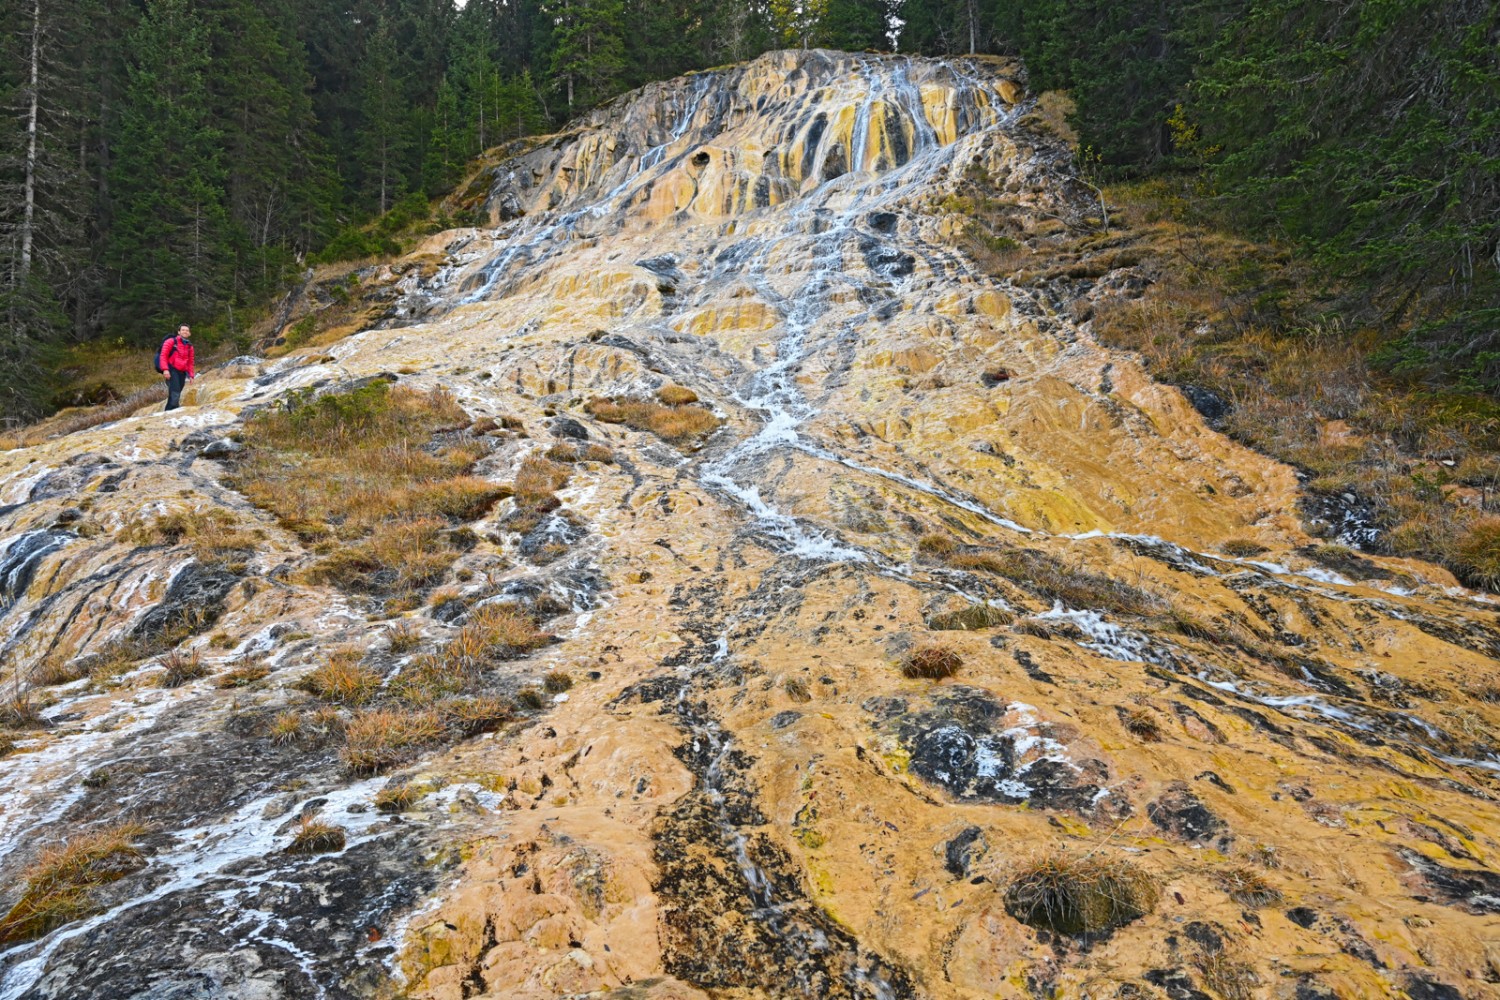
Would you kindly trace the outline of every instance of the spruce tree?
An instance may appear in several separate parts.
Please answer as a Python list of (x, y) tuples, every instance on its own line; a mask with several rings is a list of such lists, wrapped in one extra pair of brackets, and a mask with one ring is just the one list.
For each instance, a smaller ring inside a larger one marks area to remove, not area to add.
[(207, 27), (185, 0), (153, 0), (126, 41), (131, 60), (111, 179), (111, 193), (117, 207), (110, 233), (109, 262), (112, 273), (112, 304), (119, 327), (145, 337), (185, 318), (206, 316), (225, 293), (225, 266), (230, 251), (224, 197), (224, 170), (219, 146), (221, 133), (210, 117), (211, 102), (205, 78), (209, 68)]
[(625, 76), (624, 21), (623, 0), (559, 0), (553, 9), (554, 23), (550, 69), (556, 87), (564, 94), (568, 114), (576, 114), (620, 92)]
[(383, 22), (372, 33), (359, 69), (359, 142), (364, 180), (363, 193), (365, 201), (380, 213), (386, 212), (397, 197), (405, 190), (408, 171), (408, 155), (413, 145), (410, 130), (411, 116), (400, 71), (399, 54), (390, 30)]

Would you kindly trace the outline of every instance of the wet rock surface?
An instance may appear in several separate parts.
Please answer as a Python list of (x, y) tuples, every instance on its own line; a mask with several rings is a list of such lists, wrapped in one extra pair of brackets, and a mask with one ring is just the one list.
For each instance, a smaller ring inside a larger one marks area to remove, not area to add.
[[(371, 320), (344, 340), (224, 368), (170, 415), (151, 410), (0, 455), (0, 678), (26, 695), (0, 740), (0, 906), (11, 906), (43, 847), (126, 821), (146, 822), (139, 862), (58, 929), (0, 950), (0, 998), (406, 996), (428, 1000), (616, 996), (655, 1000), (851, 997), (1223, 996), (1228, 981), (1287, 996), (1481, 995), (1493, 974), (1500, 626), (1493, 603), (1432, 566), (1380, 556), (1354, 496), (1300, 509), (1298, 476), (1215, 433), (1215, 404), (1151, 382), (1134, 358), (1097, 347), (1082, 324), (1096, 304), (1145, 280), (1127, 260), (1036, 261), (1042, 278), (989, 277), (956, 246), (967, 220), (951, 197), (977, 177), (1013, 216), (1017, 237), (1087, 221), (1098, 199), (1076, 179), (1065, 144), (1031, 124), (1021, 68), (1002, 59), (932, 59), (789, 52), (648, 87), (596, 111), (562, 135), (521, 143), (490, 177), (490, 226), (435, 235), (404, 261), (360, 269)], [(437, 535), (453, 562), (408, 601), (334, 587), (308, 572), (352, 540), (304, 537), (227, 484), (241, 452), (200, 460), (266, 408), (393, 379), (417, 392), (449, 392), (465, 414), (431, 443), (474, 448), (474, 475), (504, 489), (492, 510)], [(485, 666), (484, 696), (526, 699), (516, 719), (424, 746), (378, 777), (351, 772), (339, 758), (340, 730), (361, 706), (313, 699), (307, 677), (331, 662), (360, 665), (350, 701), (391, 689), (498, 602), (532, 612), (556, 640)], [(1156, 908), (1096, 940), (1060, 936), (1009, 916), (1006, 887), (1039, 857), (1131, 863), (1160, 891)], [(640, 427), (596, 420), (588, 399), (652, 400), (665, 384), (689, 386), (722, 424), (695, 437), (659, 412)], [(571, 441), (607, 448), (611, 459), (569, 462), (567, 483), (526, 511), (512, 494), (523, 463)], [(341, 828), (344, 847), (303, 857), (285, 850), (305, 818)], [(212, 515), (233, 539), (172, 534), (142, 541), (141, 524)], [(911, 655), (932, 648), (957, 671), (944, 679), (905, 676)]]

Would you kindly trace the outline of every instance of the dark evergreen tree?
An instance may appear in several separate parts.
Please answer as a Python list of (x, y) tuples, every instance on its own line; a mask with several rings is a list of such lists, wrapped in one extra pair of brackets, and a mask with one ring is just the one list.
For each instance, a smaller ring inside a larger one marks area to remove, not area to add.
[(225, 273), (230, 251), (220, 133), (210, 116), (211, 103), (206, 78), (209, 67), (208, 28), (185, 0), (154, 0), (126, 41), (130, 55), (129, 82), (120, 122), (110, 188), (116, 208), (110, 232), (111, 301), (119, 328), (144, 337), (185, 318), (207, 316), (225, 295)]
[(411, 133), (411, 114), (406, 98), (397, 46), (388, 27), (382, 23), (370, 36), (358, 75), (360, 119), (359, 144), (363, 177), (362, 193), (365, 202), (383, 214), (405, 189), (410, 170), (409, 158), (413, 145)]
[(566, 110), (572, 115), (616, 94), (621, 89), (626, 70), (624, 48), (624, 0), (558, 0), (552, 10), (554, 22), (550, 70), (556, 88), (564, 95)]
[(814, 43), (822, 47), (852, 51), (889, 49), (891, 45), (888, 37), (890, 12), (884, 0), (826, 0), (825, 6), (813, 33)]

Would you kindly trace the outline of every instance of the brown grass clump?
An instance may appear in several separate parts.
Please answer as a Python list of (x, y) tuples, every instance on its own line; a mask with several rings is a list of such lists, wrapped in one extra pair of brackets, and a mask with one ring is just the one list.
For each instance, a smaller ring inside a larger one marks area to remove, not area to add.
[(976, 630), (1012, 624), (1016, 617), (1011, 613), (1002, 609), (982, 604), (973, 604), (964, 608), (935, 615), (927, 620), (928, 629), (959, 631)]
[(0, 700), (0, 726), (15, 729), (32, 729), (40, 727), (42, 723), (40, 712), (42, 707), (32, 696), (29, 691), (17, 691)]
[(566, 468), (548, 459), (538, 457), (533, 455), (524, 460), (518, 470), (514, 484), (514, 493), (518, 503), (530, 503), (550, 496), (568, 482), (569, 473)]
[(507, 699), (491, 696), (453, 698), (438, 704), (437, 710), (451, 730), (465, 738), (496, 730), (515, 717), (514, 707)]
[(201, 661), (198, 650), (187, 653), (180, 650), (173, 650), (161, 658), (160, 663), (165, 669), (158, 679), (159, 686), (166, 688), (175, 688), (206, 675), (210, 671)]
[(1239, 904), (1252, 907), (1262, 907), (1278, 905), (1284, 898), (1283, 893), (1262, 874), (1255, 869), (1247, 866), (1236, 866), (1214, 872), (1213, 876), (1223, 890)]
[(1142, 707), (1137, 706), (1127, 707), (1121, 706), (1117, 710), (1122, 725), (1129, 734), (1145, 742), (1159, 742), (1162, 738), (1162, 732), (1154, 714)]
[(136, 522), (128, 525), (122, 534), (124, 539), (135, 545), (190, 545), (198, 562), (214, 565), (242, 560), (255, 547), (262, 537), (261, 532), (244, 529), (232, 514), (218, 507), (204, 510), (178, 511), (162, 515), (147, 523)]
[(1250, 539), (1232, 538), (1221, 543), (1219, 547), (1221, 552), (1228, 556), (1236, 558), (1252, 558), (1264, 554), (1269, 550), (1264, 546)]
[(382, 677), (377, 671), (360, 663), (361, 653), (356, 650), (337, 650), (330, 654), (328, 661), (301, 678), (295, 686), (324, 700), (350, 706), (362, 705), (371, 700), (380, 689)]
[(423, 745), (437, 740), (442, 735), (442, 725), (436, 713), (424, 710), (380, 708), (361, 712), (350, 719), (345, 728), (345, 744), (340, 754), (346, 766), (355, 772), (376, 772), (404, 761)]
[(683, 386), (667, 385), (659, 389), (656, 394), (657, 398), (662, 404), (675, 407), (699, 402), (699, 396), (692, 390)]
[(451, 529), (456, 523), (479, 517), (507, 492), (506, 488), (468, 474), (486, 448), (477, 438), (462, 436), (441, 447), (432, 446), (434, 435), (468, 423), (465, 413), (445, 391), (420, 392), (377, 381), (344, 393), (293, 397), (286, 409), (262, 412), (246, 424), (246, 449), (236, 462), (230, 482), (255, 504), (276, 514), (282, 525), (308, 541), (330, 540), (344, 545), (307, 573), (312, 583), (327, 583), (355, 592), (384, 595), (420, 592), (439, 581), (464, 544)]
[(89, 675), (88, 662), (81, 659), (66, 659), (60, 656), (47, 656), (35, 664), (27, 678), (32, 685), (39, 687), (57, 686), (74, 682)]
[(582, 456), (582, 449), (575, 445), (559, 442), (547, 448), (543, 454), (547, 460), (560, 463), (574, 463), (580, 460)]
[(342, 851), (346, 844), (346, 832), (342, 828), (316, 819), (309, 815), (304, 815), (298, 825), (292, 839), (285, 849), (288, 854), (309, 855)]
[(268, 735), (273, 743), (279, 745), (285, 745), (295, 742), (304, 734), (304, 723), (302, 712), (290, 709), (279, 712), (269, 727)]
[(140, 824), (126, 823), (79, 836), (64, 844), (44, 849), (38, 859), (23, 875), (25, 886), (20, 899), (0, 920), (0, 944), (10, 944), (35, 938), (59, 926), (97, 910), (92, 895), (94, 889), (123, 877), (142, 866), (142, 854), (133, 842), (146, 832)]
[(410, 809), (422, 796), (415, 786), (409, 783), (394, 786), (381, 789), (374, 797), (373, 804), (377, 811), (384, 813), (401, 813)]
[(516, 705), (526, 710), (535, 711), (540, 710), (546, 706), (547, 700), (541, 690), (533, 686), (528, 686), (518, 691), (515, 696)]
[(929, 533), (919, 537), (917, 545), (918, 551), (926, 554), (938, 556), (945, 556), (955, 552), (959, 549), (959, 543), (950, 535), (939, 533)]
[(683, 405), (669, 406), (645, 400), (627, 398), (612, 400), (594, 398), (586, 406), (586, 410), (598, 420), (608, 423), (622, 423), (636, 430), (648, 431), (673, 444), (688, 448), (718, 428), (722, 421), (706, 408), (695, 405)]
[(544, 679), (543, 688), (547, 693), (554, 694), (565, 692), (571, 689), (574, 683), (573, 678), (567, 673), (555, 671), (547, 674)]
[(945, 647), (937, 646), (922, 649), (914, 652), (903, 661), (902, 672), (906, 677), (916, 679), (942, 679), (953, 676), (963, 666), (963, 660), (957, 653)]
[(1469, 585), (1492, 590), (1500, 589), (1500, 517), (1491, 516), (1477, 519), (1471, 522), (1459, 533), (1455, 545), (1452, 560), (1455, 571)]
[(593, 443), (585, 448), (582, 457), (583, 461), (611, 464), (614, 462), (614, 455), (611, 449), (601, 444)]
[(1058, 852), (1024, 865), (1015, 872), (1003, 895), (1007, 912), (1022, 923), (1069, 936), (1089, 936), (1105, 934), (1154, 910), (1160, 894), (1155, 878), (1129, 861), (1090, 854), (1079, 857)]
[(398, 654), (408, 652), (416, 648), (421, 642), (421, 632), (410, 620), (403, 620), (394, 625), (387, 633), (390, 652)]
[(215, 686), (224, 689), (236, 688), (249, 686), (261, 680), (270, 674), (270, 669), (263, 664), (255, 663), (249, 663), (230, 670), (216, 679)]

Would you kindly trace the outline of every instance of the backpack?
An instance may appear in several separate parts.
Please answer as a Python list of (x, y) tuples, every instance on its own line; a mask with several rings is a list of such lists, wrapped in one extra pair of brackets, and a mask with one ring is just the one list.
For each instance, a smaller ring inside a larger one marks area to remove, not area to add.
[(178, 340), (178, 336), (174, 334), (165, 339), (156, 351), (153, 364), (155, 369), (158, 374), (164, 373), (167, 370), (163, 367), (161, 358), (168, 342)]

